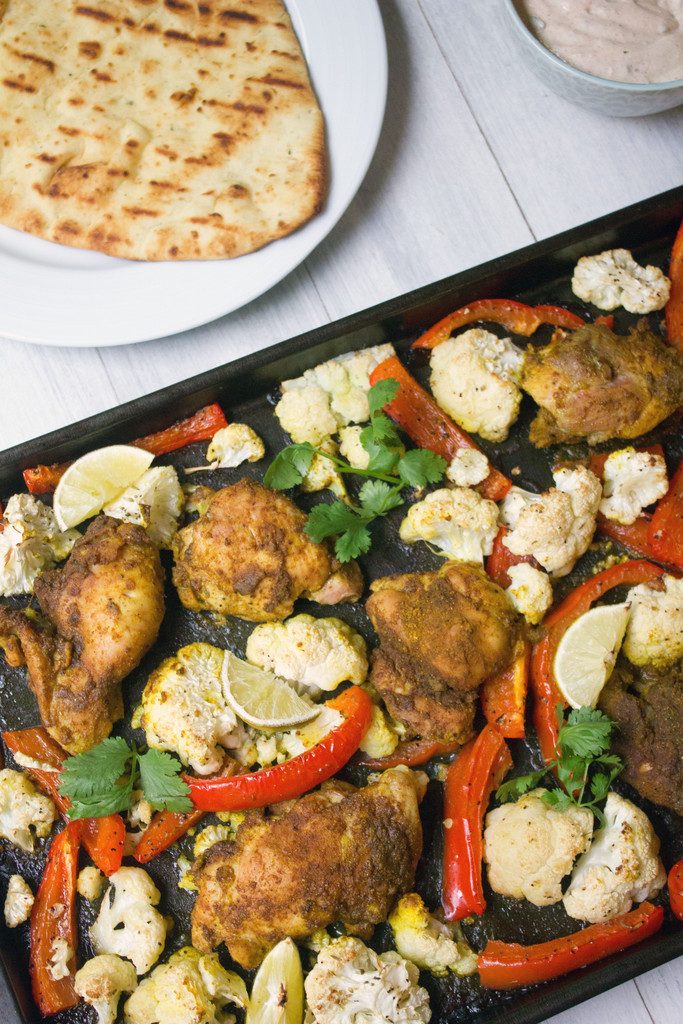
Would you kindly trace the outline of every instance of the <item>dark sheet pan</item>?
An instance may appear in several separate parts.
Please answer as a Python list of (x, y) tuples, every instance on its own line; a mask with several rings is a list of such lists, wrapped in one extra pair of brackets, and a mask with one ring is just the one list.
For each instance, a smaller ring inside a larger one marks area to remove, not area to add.
[[(60, 461), (108, 443), (123, 442), (166, 425), (211, 400), (220, 400), (230, 419), (248, 422), (263, 436), (270, 456), (286, 441), (271, 410), (278, 383), (335, 354), (390, 340), (404, 356), (411, 338), (451, 309), (477, 298), (497, 295), (544, 302), (573, 302), (568, 280), (577, 257), (621, 244), (632, 249), (640, 259), (666, 266), (673, 235), (683, 215), (683, 187), (662, 195), (311, 332), (0, 453), (0, 497), (22, 488), (21, 469), (34, 463)], [(472, 978), (448, 983), (425, 978), (431, 993), (435, 1024), (488, 1024), (505, 1019), (508, 1024), (532, 1024), (682, 954), (683, 928), (669, 917), (662, 931), (648, 942), (599, 965), (548, 985), (510, 994), (483, 992)], [(150, 669), (181, 646), (199, 638), (242, 653), (251, 626), (234, 620), (223, 626), (183, 609), (169, 587), (169, 606), (158, 644), (124, 686), (128, 713), (136, 705)], [(489, 934), (512, 941), (539, 941), (575, 928), (558, 906), (540, 910), (528, 904), (494, 896), (483, 920), (465, 930), (478, 948)], [(30, 997), (27, 967), (27, 925), (11, 933), (0, 922), (0, 1024), (38, 1024), (39, 1017)], [(397, 538), (400, 512), (383, 523), (370, 557), (363, 560), (366, 578), (400, 570), (431, 568), (440, 563), (423, 545), (408, 549)], [(551, 453), (533, 451), (525, 438), (533, 406), (526, 399), (519, 426), (506, 444), (485, 447), (503, 471), (521, 466), (520, 485), (548, 486)], [(432, 783), (423, 806), (425, 850), (416, 885), (432, 906), (438, 904), (441, 807), (438, 785)], [(167, 944), (167, 954), (187, 941), (192, 895), (176, 888), (175, 858), (166, 853), (149, 867), (163, 894), (162, 907), (179, 921)], [(18, 728), (38, 723), (35, 702), (27, 690), (23, 670), (11, 670), (0, 664), (0, 728)], [(677, 817), (638, 800), (649, 813), (662, 840), (666, 867), (683, 855), (683, 823)], [(12, 849), (0, 849), (0, 900), (9, 874), (18, 869), (36, 886), (42, 870), (41, 858), (26, 858)], [(654, 433), (651, 438), (663, 441), (672, 460), (683, 458), (680, 429)], [(175, 453), (168, 461), (179, 467), (203, 462), (204, 444)], [(335, 611), (371, 638), (371, 631), (360, 606)], [(516, 764), (529, 764), (538, 760), (534, 743), (512, 742)], [(91, 1010), (81, 1007), (52, 1019), (58, 1024), (71, 1024), (92, 1019)], [(224, 485), (245, 473), (244, 468), (212, 474), (211, 485)], [(419, 377), (424, 375), (424, 356), (407, 356), (408, 364)], [(622, 313), (617, 316), (617, 329), (625, 328), (634, 318)], [(85, 906), (80, 913), (83, 927), (89, 923), (93, 912)], [(247, 468), (246, 472), (260, 478), (266, 463)], [(388, 935), (379, 929), (376, 945), (388, 944)], [(306, 608), (317, 615), (331, 612), (312, 605)], [(82, 955), (92, 955), (84, 944)]]

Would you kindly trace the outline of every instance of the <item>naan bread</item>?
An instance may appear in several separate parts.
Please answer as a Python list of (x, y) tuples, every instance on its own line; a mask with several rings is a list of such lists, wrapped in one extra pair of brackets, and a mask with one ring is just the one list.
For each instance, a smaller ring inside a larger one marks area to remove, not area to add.
[(297, 38), (281, 0), (0, 0), (0, 222), (53, 241), (132, 259), (167, 260), (236, 257), (294, 231), (320, 209), (326, 186), (324, 127)]

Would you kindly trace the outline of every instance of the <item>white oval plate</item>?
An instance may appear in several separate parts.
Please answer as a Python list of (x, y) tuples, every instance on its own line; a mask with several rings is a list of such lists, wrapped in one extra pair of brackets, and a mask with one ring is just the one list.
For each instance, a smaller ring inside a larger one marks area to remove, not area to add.
[(207, 323), (238, 308), (270, 289), (305, 259), (336, 224), (360, 186), (375, 151), (383, 119), (387, 86), (387, 55), (383, 27), (376, 0), (287, 0), (287, 5), (307, 59), (313, 83), (325, 116), (330, 167), (330, 190), (323, 211), (293, 235), (270, 244), (255, 253), (231, 260), (166, 263), (139, 263), (61, 246), (0, 225), (0, 335), (27, 342), (59, 346), (95, 347), (126, 344), (162, 337)]

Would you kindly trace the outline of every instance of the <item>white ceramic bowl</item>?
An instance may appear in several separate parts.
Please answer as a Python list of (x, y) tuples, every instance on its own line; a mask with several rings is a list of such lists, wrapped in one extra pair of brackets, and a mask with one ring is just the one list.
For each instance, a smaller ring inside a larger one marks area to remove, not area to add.
[(672, 108), (683, 103), (683, 79), (660, 83), (623, 83), (599, 77), (580, 70), (567, 63), (549, 50), (541, 43), (528, 26), (522, 13), (523, 4), (518, 0), (503, 0), (511, 36), (521, 57), (537, 76), (554, 91), (571, 101), (604, 114), (622, 117), (645, 115)]

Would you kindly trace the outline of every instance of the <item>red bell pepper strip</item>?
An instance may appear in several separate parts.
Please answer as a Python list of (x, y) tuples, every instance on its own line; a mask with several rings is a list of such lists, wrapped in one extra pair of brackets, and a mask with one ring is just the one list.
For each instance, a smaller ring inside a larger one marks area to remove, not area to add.
[(354, 764), (382, 771), (400, 766), (418, 767), (437, 757), (445, 757), (458, 751), (463, 744), (456, 741), (447, 742), (422, 739), (401, 741), (391, 755), (375, 758), (363, 754), (354, 760)]
[[(50, 796), (61, 815), (68, 821), (69, 800), (59, 792), (60, 772), (66, 754), (43, 727), (13, 731), (7, 731), (2, 734), (4, 742), (13, 753), (20, 753), (55, 769), (27, 768), (28, 774), (45, 793)], [(125, 825), (120, 814), (114, 814), (106, 817), (83, 820), (81, 841), (94, 863), (108, 876), (114, 873), (122, 864), (125, 836)]]
[(604, 326), (610, 329), (610, 330), (614, 328), (615, 318), (613, 314), (608, 314), (606, 315), (600, 315), (596, 317), (594, 323), (598, 325)]
[(145, 864), (167, 849), (200, 821), (204, 817), (206, 812), (202, 810), (196, 810), (187, 814), (183, 814), (164, 810), (156, 813), (142, 835), (133, 854), (134, 858), (138, 863)]
[[(390, 357), (378, 365), (370, 374), (370, 383), (374, 386), (379, 380), (392, 379), (399, 383), (399, 391), (395, 398), (385, 406), (385, 411), (408, 435), (414, 443), (420, 447), (432, 450), (450, 462), (457, 452), (462, 449), (480, 450), (471, 437), (451, 420), (405, 368), (397, 357)], [(496, 501), (502, 499), (512, 486), (511, 481), (496, 469), (492, 467), (488, 475), (478, 488), (485, 497)]]
[(525, 713), (531, 651), (530, 643), (523, 637), (517, 641), (512, 662), (507, 668), (486, 680), (481, 687), (480, 696), (483, 711), (489, 725), (506, 738), (522, 739), (525, 735)]
[(527, 946), (490, 939), (478, 960), (479, 981), (484, 987), (494, 989), (512, 989), (550, 980), (591, 964), (644, 940), (657, 932), (663, 923), (664, 915), (662, 907), (646, 902), (635, 910), (606, 922), (592, 925), (576, 933), (535, 945)]
[(677, 233), (673, 246), (669, 270), (669, 275), (671, 282), (671, 290), (665, 313), (668, 340), (677, 350), (683, 354), (683, 221)]
[(619, 585), (634, 585), (659, 579), (667, 570), (644, 560), (631, 560), (613, 566), (597, 574), (575, 589), (555, 608), (549, 613), (544, 622), (546, 634), (533, 648), (531, 664), (531, 681), (534, 698), (533, 720), (542, 754), (546, 763), (555, 757), (559, 730), (556, 711), (557, 705), (564, 703), (554, 678), (553, 667), (555, 653), (562, 637), (571, 624), (608, 591)]
[(444, 791), (444, 838), (442, 902), (446, 920), (459, 920), (473, 914), (482, 914), (486, 906), (482, 885), (483, 820), (490, 797), (512, 766), (512, 759), (505, 741), (495, 729), (487, 724), (476, 739), (467, 744), (448, 770)]
[(668, 875), (668, 883), (669, 899), (672, 912), (679, 920), (683, 921), (683, 860), (679, 860), (671, 869)]
[[(174, 424), (170, 427), (156, 433), (128, 442), (134, 446), (139, 447), (157, 456), (167, 454), (192, 443), (211, 439), (217, 431), (228, 425), (221, 406), (217, 403), (213, 403), (200, 409), (193, 415)], [(62, 475), (71, 463), (66, 462), (49, 465), (40, 465), (23, 470), (24, 481), (31, 494), (43, 494), (54, 491)]]
[(540, 568), (533, 555), (516, 555), (502, 542), (508, 531), (507, 526), (501, 526), (495, 538), (492, 550), (486, 561), (486, 571), (490, 578), (499, 586), (505, 590), (512, 582), (507, 571), (513, 566), (524, 563)]
[(659, 502), (651, 518), (648, 530), (648, 540), (656, 558), (683, 569), (683, 461), (681, 463), (671, 479), (668, 492)]
[(191, 799), (197, 808), (204, 811), (236, 811), (261, 807), (300, 796), (329, 778), (342, 768), (356, 751), (371, 722), (373, 705), (368, 695), (359, 686), (351, 686), (335, 698), (327, 702), (327, 706), (340, 712), (345, 720), (312, 748), (280, 764), (251, 773), (232, 776), (200, 779), (184, 776), (190, 788)]
[(413, 343), (412, 347), (432, 349), (448, 339), (455, 330), (470, 323), (482, 321), (494, 322), (517, 334), (529, 337), (543, 324), (572, 329), (577, 329), (585, 325), (586, 321), (579, 316), (561, 307), (549, 305), (533, 306), (507, 299), (484, 299), (475, 301), (447, 315), (423, 334)]
[[(74, 989), (74, 978), (76, 970), (75, 953), (78, 943), (75, 899), (78, 870), (78, 854), (82, 830), (81, 822), (71, 822), (52, 841), (45, 870), (32, 908), (30, 924), (30, 972), (34, 999), (42, 1015), (49, 1016), (75, 1006), (80, 1000)], [(69, 961), (69, 975), (58, 980), (53, 979), (48, 969), (54, 940), (59, 938), (65, 941), (72, 952)]]

